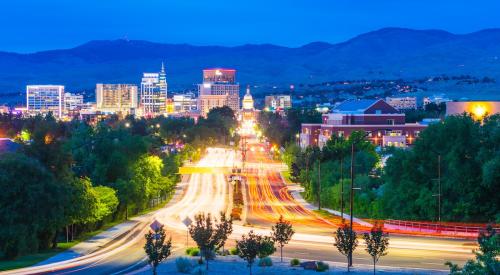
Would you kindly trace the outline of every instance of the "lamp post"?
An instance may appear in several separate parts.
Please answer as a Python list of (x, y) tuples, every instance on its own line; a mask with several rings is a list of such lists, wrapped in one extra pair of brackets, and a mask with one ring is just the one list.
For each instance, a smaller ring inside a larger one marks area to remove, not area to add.
[(318, 204), (318, 210), (321, 210), (321, 154), (320, 157), (318, 159), (318, 188), (317, 192)]
[(438, 185), (438, 192), (437, 194), (433, 194), (433, 196), (438, 197), (438, 223), (442, 222), (441, 221), (441, 200), (442, 194), (441, 189), (441, 155), (442, 154), (438, 153), (438, 179), (437, 177)]
[(340, 202), (341, 206), (341, 216), (342, 222), (344, 219), (344, 192), (343, 175), (343, 156), (341, 156), (340, 163), (340, 178), (341, 190), (340, 194), (341, 198)]
[[(355, 188), (354, 185), (354, 179), (355, 175), (354, 171), (354, 167), (355, 149), (354, 140), (352, 140), (351, 147), (351, 173), (350, 194), (350, 231), (351, 233), (349, 238), (352, 238), (353, 226), (353, 211), (354, 191), (356, 190), (360, 190), (360, 188)], [(348, 256), (348, 265), (352, 267), (352, 249), (351, 249)], [(363, 139), (365, 138), (370, 134), (366, 133), (365, 134), (362, 138)], [(354, 240), (350, 239), (350, 243), (352, 244)]]

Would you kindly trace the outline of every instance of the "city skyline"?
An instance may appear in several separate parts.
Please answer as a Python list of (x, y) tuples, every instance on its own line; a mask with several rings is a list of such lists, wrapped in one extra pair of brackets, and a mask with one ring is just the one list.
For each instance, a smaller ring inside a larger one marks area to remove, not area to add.
[[(183, 1), (150, 1), (149, 5), (131, 1), (109, 1), (96, 3), (82, 2), (72, 2), (71, 5), (59, 0), (40, 2), (29, 0), (2, 4), (5, 8), (0, 11), (0, 24), (11, 26), (3, 30), (0, 38), (1, 51), (26, 53), (52, 49), (71, 48), (91, 40), (124, 39), (148, 40), (163, 43), (186, 43), (196, 45), (213, 45), (232, 46), (250, 43), (255, 44), (268, 43), (294, 47), (317, 41), (332, 43), (342, 42), (359, 34), (387, 27), (397, 27), (419, 29), (442, 29), (453, 33), (462, 34), (500, 26), (500, 21), (494, 12), (500, 8), (500, 3), (490, 0), (482, 0), (472, 3), (464, 1), (441, 1), (437, 3), (429, 0), (413, 2), (378, 1), (374, 3), (365, 0), (354, 4), (343, 1), (331, 2), (321, 1), (315, 4), (300, 0), (291, 5), (287, 5), (283, 1), (242, 3), (235, 3), (221, 0), (208, 3), (187, 3)], [(151, 15), (140, 20), (124, 20), (120, 17), (125, 14), (132, 16), (137, 13), (145, 13)], [(218, 13), (226, 15), (221, 19), (206, 20), (208, 15)], [(106, 16), (109, 20), (94, 20)], [(212, 32), (222, 27), (224, 32)], [(462, 20), (465, 18), (472, 18), (475, 20)], [(26, 17), (27, 9), (30, 16)], [(35, 39), (38, 43), (31, 43)]]

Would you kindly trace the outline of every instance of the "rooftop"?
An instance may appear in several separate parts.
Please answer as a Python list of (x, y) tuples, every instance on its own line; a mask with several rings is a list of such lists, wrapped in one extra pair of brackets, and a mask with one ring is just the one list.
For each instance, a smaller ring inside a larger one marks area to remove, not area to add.
[(380, 100), (381, 99), (361, 99), (357, 100), (351, 100), (345, 101), (336, 107), (333, 111), (335, 113), (362, 113), (368, 108)]

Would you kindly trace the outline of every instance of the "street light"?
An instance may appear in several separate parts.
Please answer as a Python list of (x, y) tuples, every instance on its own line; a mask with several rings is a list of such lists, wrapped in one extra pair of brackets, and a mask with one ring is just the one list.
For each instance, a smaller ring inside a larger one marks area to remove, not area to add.
[(438, 221), (440, 224), (441, 220), (441, 199), (442, 195), (441, 190), (441, 155), (442, 154), (438, 153), (438, 179), (437, 177), (438, 185), (438, 193), (436, 194), (434, 194), (431, 196), (438, 197)]
[[(353, 211), (354, 191), (356, 190), (360, 190), (360, 188), (355, 188), (354, 185), (354, 176), (355, 178), (354, 169), (354, 165), (355, 151), (354, 140), (352, 140), (351, 147), (351, 170), (350, 199), (350, 231), (351, 233), (349, 238), (352, 238), (353, 226)], [(352, 248), (349, 254), (348, 265), (352, 267)], [(369, 134), (370, 133), (365, 133), (366, 134), (362, 137), (363, 141)], [(352, 240), (350, 240), (351, 245), (352, 244)]]

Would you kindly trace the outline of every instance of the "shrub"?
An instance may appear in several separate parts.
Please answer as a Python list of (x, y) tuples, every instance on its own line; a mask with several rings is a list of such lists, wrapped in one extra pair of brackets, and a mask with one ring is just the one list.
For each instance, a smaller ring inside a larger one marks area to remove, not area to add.
[(291, 266), (296, 266), (300, 265), (300, 263), (299, 259), (294, 258), (294, 259), (291, 260), (290, 263)]
[(258, 264), (259, 266), (264, 267), (269, 267), (273, 265), (272, 260), (270, 257), (263, 257), (265, 258), (260, 258)]
[(225, 256), (229, 255), (229, 251), (224, 249), (220, 249), (222, 250), (218, 250), (217, 249), (216, 254), (221, 256)]
[(186, 249), (186, 254), (190, 256), (199, 256), (200, 252), (199, 248), (195, 247), (190, 247)]
[(232, 255), (238, 255), (238, 250), (236, 247), (234, 248), (229, 249), (229, 254)]
[(207, 273), (206, 269), (201, 266), (196, 266), (198, 267), (195, 267), (191, 273), (191, 274), (196, 275), (206, 275)]
[(265, 236), (266, 237), (262, 237), (260, 241), (258, 255), (259, 258), (264, 258), (269, 256), (273, 254), (276, 250), (274, 245), (274, 241), (269, 237)]
[(183, 257), (178, 257), (175, 262), (177, 269), (180, 273), (190, 273), (193, 267), (191, 262), (190, 259)]
[(321, 261), (317, 262), (317, 264), (316, 271), (321, 272), (323, 272), (329, 269), (329, 265), (328, 264)]

